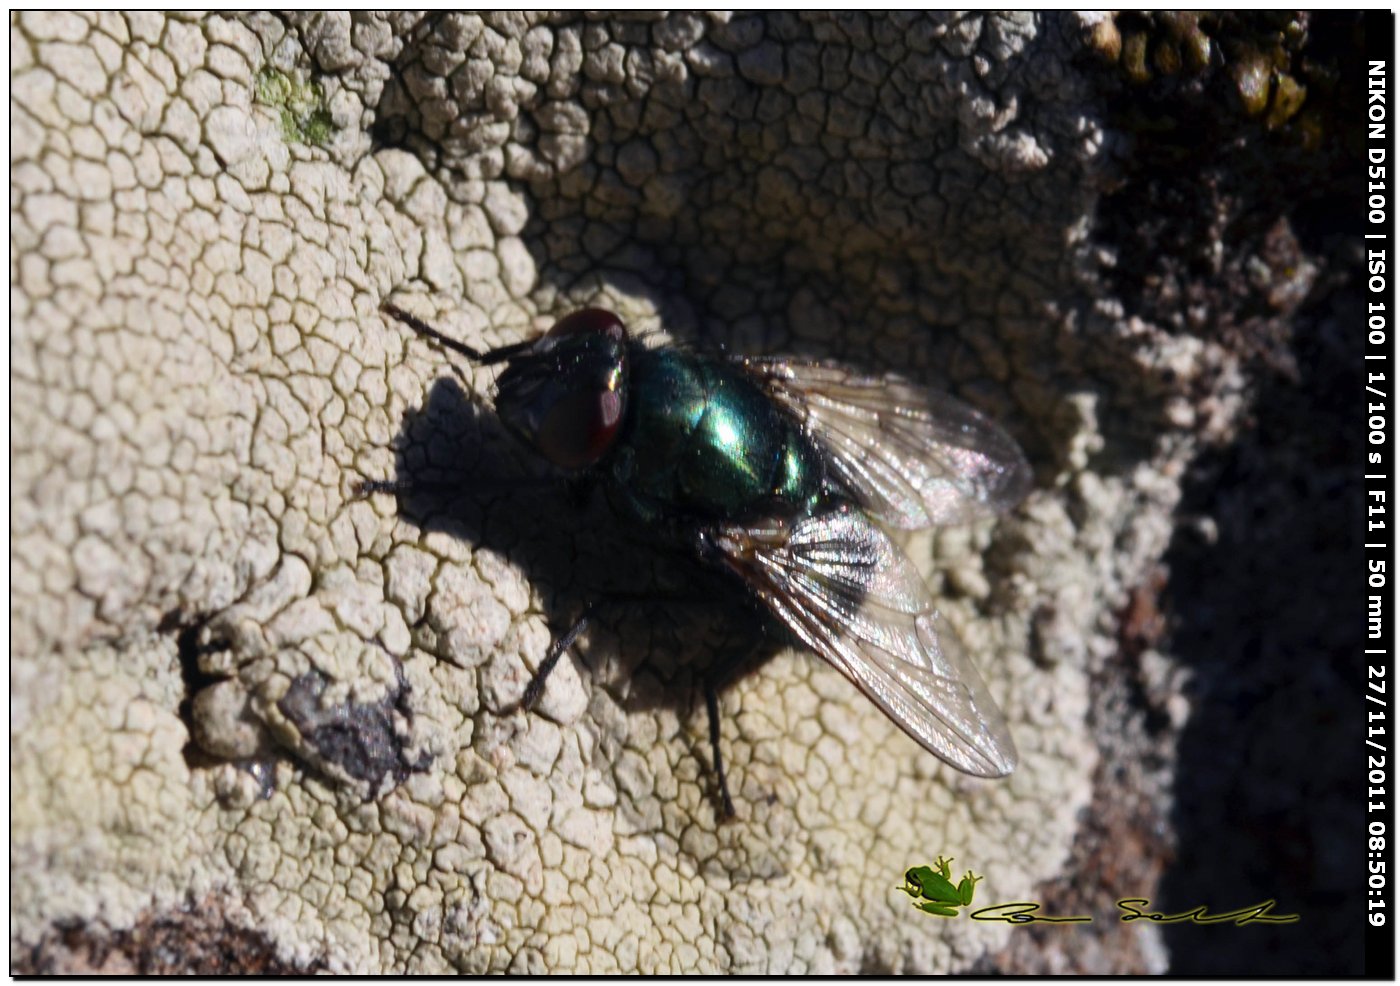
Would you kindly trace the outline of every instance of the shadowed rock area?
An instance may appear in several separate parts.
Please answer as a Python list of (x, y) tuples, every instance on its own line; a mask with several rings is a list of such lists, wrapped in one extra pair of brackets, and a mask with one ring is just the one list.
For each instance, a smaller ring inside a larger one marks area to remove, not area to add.
[[(11, 15), (12, 971), (690, 973), (1353, 972), (1337, 895), (1350, 883), (1335, 724), (1348, 719), (1350, 464), (1345, 396), (1354, 386), (1350, 131), (1359, 20), (1341, 15), (861, 14), (320, 13), (284, 16), (28, 12)], [(597, 499), (492, 494), (487, 477), (539, 471), (491, 415), (492, 378), (379, 315), (387, 299), (479, 349), (530, 338), (576, 307), (608, 306), (650, 341), (834, 358), (950, 392), (998, 420), (1029, 454), (1035, 490), (999, 521), (917, 535), (906, 546), (1009, 719), (1022, 762), (1007, 781), (976, 782), (930, 758), (817, 657), (781, 647), (723, 692), (724, 748), (739, 817), (718, 822), (699, 674), (734, 641), (734, 594), (714, 612), (673, 613), (660, 600), (610, 615), (561, 661), (534, 713), (515, 708), (551, 639), (599, 594), (710, 590), (691, 563), (652, 550)], [(977, 901), (1041, 900), (1051, 913), (1094, 913), (1095, 925), (1045, 931), (938, 918), (913, 909), (895, 885), (942, 853), (982, 875)], [(1305, 916), (1309, 935), (1229, 939), (1113, 924), (1117, 896), (1226, 907), (1270, 897)], [(406, 477), (438, 484), (408, 496), (355, 497), (359, 480)]]

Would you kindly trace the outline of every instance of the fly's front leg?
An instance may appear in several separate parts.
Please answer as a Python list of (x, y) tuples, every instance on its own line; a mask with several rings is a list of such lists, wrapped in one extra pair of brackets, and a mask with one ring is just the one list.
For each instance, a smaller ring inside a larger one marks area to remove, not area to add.
[(381, 303), (381, 312), (406, 325), (419, 335), (433, 340), (446, 348), (482, 365), (488, 365), (505, 362), (535, 345), (535, 340), (528, 340), (484, 351), (478, 350), (448, 336), (417, 317), (388, 301)]

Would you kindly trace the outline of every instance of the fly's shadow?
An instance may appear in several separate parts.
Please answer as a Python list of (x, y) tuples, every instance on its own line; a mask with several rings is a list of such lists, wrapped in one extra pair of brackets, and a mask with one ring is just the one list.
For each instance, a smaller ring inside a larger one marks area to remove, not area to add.
[[(441, 532), (496, 555), (518, 569), (540, 596), (553, 641), (568, 633), (585, 611), (590, 615), (588, 629), (564, 655), (582, 659), (586, 689), (606, 689), (626, 712), (670, 706), (686, 717), (694, 709), (707, 675), (722, 685), (740, 671), (771, 655), (781, 641), (755, 600), (728, 576), (701, 563), (689, 546), (662, 544), (647, 528), (621, 517), (612, 508), (602, 484), (547, 471), (525, 451), (490, 409), (471, 399), (453, 378), (443, 376), (432, 387), (423, 405), (406, 413), (395, 441), (394, 493), (399, 513), (425, 530)], [(620, 754), (620, 738), (604, 734), (600, 740), (603, 762)], [(711, 767), (706, 741), (695, 730), (694, 754)], [(497, 714), (511, 714), (517, 707), (513, 703)]]

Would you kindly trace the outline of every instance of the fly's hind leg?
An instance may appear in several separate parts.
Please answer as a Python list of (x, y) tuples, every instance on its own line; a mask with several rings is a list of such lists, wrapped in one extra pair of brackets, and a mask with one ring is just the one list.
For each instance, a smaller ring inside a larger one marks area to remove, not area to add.
[(729, 790), (720, 743), (720, 725), (719, 691), (754, 655), (763, 646), (764, 637), (758, 634), (749, 646), (729, 651), (707, 670), (703, 682), (714, 768), (721, 801), (721, 819), (726, 820), (734, 817), (736, 813)]
[(707, 676), (704, 685), (713, 762), (722, 805), (721, 819), (729, 819), (734, 817), (736, 813), (729, 790), (720, 745), (720, 726), (718, 688), (713, 680)]

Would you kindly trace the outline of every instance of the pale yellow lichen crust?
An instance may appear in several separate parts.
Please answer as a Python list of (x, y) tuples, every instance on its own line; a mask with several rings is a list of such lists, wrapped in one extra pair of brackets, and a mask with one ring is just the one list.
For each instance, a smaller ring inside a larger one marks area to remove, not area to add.
[[(284, 959), (347, 971), (957, 971), (1006, 940), (1007, 928), (921, 915), (894, 889), (906, 868), (945, 854), (985, 875), (978, 901), (1024, 899), (1064, 863), (1096, 756), (1084, 722), (1091, 671), (1114, 650), (1109, 616), (1165, 547), (1193, 407), (1134, 416), (1143, 376), (1166, 364), (1188, 381), (1213, 354), (1095, 305), (1083, 256), (1102, 140), (1068, 60), (1087, 33), (1060, 15), (643, 17), (319, 14), (302, 17), (36, 12), (11, 18), (12, 945), (27, 946), (60, 921), (125, 928), (143, 914), (219, 894), (226, 915), (272, 940)], [(468, 369), (377, 314), (389, 297), (473, 345), (518, 340), (582, 303), (611, 305), (637, 330), (846, 358), (948, 387), (1002, 419), (1033, 456), (1038, 490), (1013, 517), (912, 545), (1010, 719), (1022, 762), (1008, 781), (976, 782), (938, 764), (809, 653), (784, 651), (724, 693), (724, 732), (739, 817), (718, 826), (702, 705), (676, 654), (699, 647), (680, 620), (624, 618), (560, 665), (536, 714), (509, 711), (572, 601), (587, 601), (589, 572), (645, 584), (598, 536), (521, 498), (435, 500), (426, 517), (389, 496), (353, 499), (352, 482), (432, 465), (460, 478), (521, 462), (480, 448), (484, 424), (461, 408), (489, 398), (490, 371)], [(1227, 374), (1215, 374), (1222, 422), (1234, 406)]]

